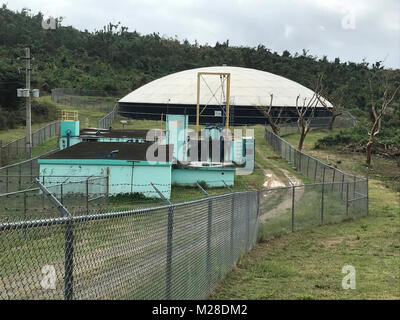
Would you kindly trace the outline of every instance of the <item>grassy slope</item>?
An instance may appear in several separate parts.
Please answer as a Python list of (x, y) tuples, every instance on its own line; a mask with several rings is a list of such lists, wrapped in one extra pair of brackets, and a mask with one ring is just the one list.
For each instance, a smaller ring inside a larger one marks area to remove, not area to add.
[[(242, 258), (235, 269), (218, 288), (211, 298), (216, 299), (400, 299), (400, 288), (398, 284), (400, 280), (399, 268), (400, 262), (400, 211), (399, 194), (386, 187), (382, 181), (370, 178), (370, 213), (367, 217), (339, 224), (322, 226), (312, 230), (295, 232), (269, 241), (257, 244), (253, 250)], [(332, 159), (339, 156), (342, 160), (341, 167), (352, 172), (362, 173), (363, 167), (361, 158), (324, 151), (323, 160)], [(343, 290), (341, 284), (343, 276), (341, 269), (346, 263), (355, 267), (357, 286), (355, 290)], [(327, 132), (309, 132), (305, 146), (305, 151), (310, 152), (315, 140)], [(297, 142), (297, 136), (284, 137), (293, 143)], [(314, 151), (314, 155), (321, 155)]]
[[(0, 140), (2, 140), (3, 145), (7, 143), (25, 136), (26, 131), (25, 126), (21, 126), (14, 129), (2, 130), (0, 130)], [(36, 123), (32, 125), (32, 132), (33, 132), (49, 123), (47, 122), (42, 122), (40, 123)]]
[[(78, 112), (79, 119), (81, 123), (81, 128), (88, 127), (98, 127), (98, 122), (106, 113), (95, 109), (94, 111), (92, 107), (75, 107), (69, 106), (62, 104), (56, 103), (52, 101), (50, 96), (44, 96), (38, 99), (45, 101), (61, 112), (61, 110), (77, 110)], [(17, 127), (19, 128), (0, 131), (0, 139), (4, 143), (20, 138), (25, 135), (25, 127)], [(45, 142), (40, 145), (33, 148), (32, 152), (32, 156), (34, 157), (44, 153), (48, 152), (57, 148), (58, 142), (58, 137), (53, 137), (53, 138)], [(42, 127), (49, 122), (45, 122), (43, 123), (37, 123), (32, 126), (33, 131)], [(16, 159), (10, 163), (15, 163), (23, 160), (22, 158), (20, 159)]]

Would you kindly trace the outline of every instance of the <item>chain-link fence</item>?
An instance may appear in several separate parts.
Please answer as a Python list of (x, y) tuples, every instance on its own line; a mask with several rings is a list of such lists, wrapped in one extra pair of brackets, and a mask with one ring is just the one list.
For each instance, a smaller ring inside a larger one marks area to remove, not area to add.
[[(4, 145), (0, 145), (0, 166), (3, 166), (15, 160), (22, 159), (26, 158), (26, 137), (22, 137), (24, 138), (17, 139)], [(32, 147), (35, 147), (41, 144), (54, 137), (59, 135), (60, 121), (55, 121), (44, 126), (36, 131), (32, 132)]]
[(57, 88), (51, 90), (51, 100), (58, 103), (70, 106), (78, 107), (90, 107), (94, 108), (94, 110), (102, 112), (110, 112), (113, 108), (118, 98), (125, 94), (121, 92), (111, 91), (110, 92), (98, 90), (92, 90), (69, 88)]
[(309, 179), (315, 183), (328, 183), (337, 188), (339, 188), (343, 199), (344, 192), (349, 192), (350, 196), (349, 200), (352, 206), (357, 207), (364, 210), (368, 204), (368, 179), (363, 177), (358, 177), (355, 175), (347, 173), (337, 168), (327, 164), (297, 149), (268, 129), (267, 127), (265, 130), (265, 136), (266, 140), (274, 150), (277, 153), (284, 159), (290, 163), (296, 170), (304, 174)]
[[(274, 150), (315, 183), (253, 191), (240, 191), (227, 193), (179, 203), (125, 211), (104, 211), (101, 206), (90, 207), (90, 201), (105, 201), (109, 185), (102, 176), (100, 182), (89, 184), (88, 180), (50, 186), (47, 190), (67, 209), (67, 215), (60, 217), (60, 209), (40, 190), (26, 190), (22, 198), (15, 198), (8, 208), (14, 208), (26, 201), (32, 201), (11, 217), (0, 219), (0, 273), (0, 298), (6, 299), (206, 299), (218, 284), (237, 262), (240, 256), (252, 248), (257, 239), (263, 239), (328, 223), (334, 223), (368, 214), (368, 180), (347, 174), (297, 150), (267, 129), (265, 137)], [(50, 209), (42, 209), (40, 214), (29, 218), (28, 210), (39, 202), (45, 200)], [(32, 192), (36, 195), (31, 200), (28, 192)], [(10, 211), (5, 207), (4, 211), (10, 217)], [(155, 186), (155, 193), (163, 186)]]
[(3, 221), (0, 225), (1, 240), (0, 249), (2, 256), (0, 263), (0, 293), (2, 299), (196, 299), (207, 298), (216, 286), (232, 268), (242, 254), (251, 249), (256, 240), (258, 221), (258, 193), (254, 191), (244, 191), (209, 197), (184, 203), (140, 210), (64, 217), (25, 221)]
[(346, 220), (360, 217), (368, 214), (368, 199), (367, 195), (354, 191), (358, 189), (365, 190), (367, 181), (356, 181), (355, 190), (353, 182), (330, 182), (275, 188), (260, 191), (259, 202), (260, 222), (259, 239), (264, 240), (284, 234), (325, 224), (336, 223)]
[(14, 192), (30, 188), (34, 183), (35, 179), (39, 176), (39, 165), (37, 161), (40, 158), (55, 152), (57, 149), (51, 151), (40, 156), (36, 157), (20, 162), (2, 167), (0, 169), (0, 194)]
[(117, 113), (117, 104), (115, 104), (113, 108), (107, 115), (100, 119), (98, 124), (98, 128), (108, 129), (111, 125), (111, 124), (114, 120)]
[[(337, 116), (333, 124), (333, 128), (353, 128), (356, 124), (356, 120), (349, 112), (345, 112), (339, 116)], [(280, 126), (279, 132), (279, 136), (283, 137), (284, 136), (299, 133), (299, 128), (298, 130), (297, 122), (293, 122), (285, 123)], [(316, 128), (327, 128), (331, 120), (331, 117), (313, 117), (310, 123), (311, 129)]]
[[(108, 205), (108, 177), (80, 177), (78, 181), (76, 176), (73, 181), (65, 177), (66, 182), (62, 183), (52, 184), (48, 181), (45, 182), (47, 190), (54, 196), (69, 210), (71, 214), (87, 214), (97, 212)], [(48, 218), (59, 217), (60, 213), (57, 208), (47, 197), (40, 188), (31, 188), (25, 190), (7, 193), (0, 195), (0, 220), (3, 216), (13, 220), (44, 219)], [(41, 180), (48, 180), (44, 176)], [(50, 179), (56, 179), (53, 175)]]

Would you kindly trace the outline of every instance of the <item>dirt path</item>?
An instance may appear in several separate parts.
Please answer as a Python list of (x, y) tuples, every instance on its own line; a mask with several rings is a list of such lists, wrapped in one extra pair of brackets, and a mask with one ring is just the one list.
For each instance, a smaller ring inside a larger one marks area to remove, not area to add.
[[(274, 169), (278, 170), (284, 174), (286, 178), (285, 181), (281, 178), (280, 178), (273, 172), (264, 168), (263, 166), (256, 162), (257, 167), (263, 170), (265, 175), (265, 180), (263, 185), (266, 189), (296, 185), (301, 185), (304, 183), (295, 176), (286, 170), (275, 165), (273, 165)], [(292, 205), (291, 191), (288, 190), (282, 200), (278, 205), (271, 209), (267, 211), (261, 210), (259, 219), (260, 223), (264, 223), (265, 221), (276, 217), (290, 209)], [(275, 191), (263, 191), (260, 207), (262, 208), (262, 202), (266, 202), (271, 201), (271, 197)], [(302, 196), (305, 191), (301, 188), (297, 188), (295, 195), (295, 201), (298, 201)], [(260, 151), (256, 149), (256, 151), (265, 161), (269, 161)]]

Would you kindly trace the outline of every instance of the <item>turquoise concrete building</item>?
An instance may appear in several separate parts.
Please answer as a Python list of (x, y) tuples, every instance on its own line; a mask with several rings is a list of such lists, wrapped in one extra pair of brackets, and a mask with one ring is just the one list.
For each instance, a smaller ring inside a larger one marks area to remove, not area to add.
[[(125, 193), (141, 193), (147, 197), (160, 197), (152, 185), (156, 186), (167, 199), (171, 197), (171, 185), (196, 186), (196, 182), (204, 182), (209, 187), (215, 187), (234, 186), (235, 174), (250, 174), (254, 168), (254, 137), (234, 137), (226, 142), (223, 138), (222, 127), (218, 125), (205, 126), (199, 137), (189, 134), (189, 123), (187, 115), (176, 115), (166, 114), (166, 132), (161, 130), (161, 139), (157, 139), (146, 130), (79, 129), (79, 121), (61, 121), (60, 132), (60, 151), (38, 160), (40, 167), (40, 177), (46, 184), (51, 185), (62, 183), (68, 181), (81, 181), (85, 177), (107, 177), (107, 189), (110, 195)], [(165, 160), (147, 161), (147, 151), (155, 146), (168, 155)], [(218, 151), (212, 150), (216, 146)]]
[(108, 176), (108, 191), (110, 195), (114, 195), (122, 193), (131, 193), (138, 192), (143, 194), (147, 197), (160, 197), (151, 184), (152, 183), (159, 189), (166, 198), (170, 198), (172, 174), (171, 176), (172, 164), (170, 160), (170, 153), (172, 154), (173, 145), (159, 145), (160, 151), (164, 148), (165, 153), (168, 155), (166, 160), (162, 162), (150, 162), (146, 160), (146, 150), (152, 144), (148, 142), (142, 143), (88, 142), (82, 142), (47, 156), (38, 160), (40, 167), (40, 178), (46, 184), (51, 185), (68, 181), (81, 181), (82, 177), (99, 176)]
[(188, 186), (196, 186), (196, 182), (205, 182), (207, 185), (207, 187), (224, 187), (226, 183), (229, 187), (234, 185), (234, 180), (235, 168), (231, 167), (174, 167), (172, 171), (172, 183), (174, 184)]

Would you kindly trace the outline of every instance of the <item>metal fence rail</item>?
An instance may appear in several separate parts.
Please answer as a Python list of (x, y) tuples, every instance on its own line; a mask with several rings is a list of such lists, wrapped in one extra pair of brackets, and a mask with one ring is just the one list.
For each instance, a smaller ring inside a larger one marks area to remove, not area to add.
[[(280, 235), (304, 229), (308, 229), (325, 224), (338, 223), (345, 220), (357, 218), (368, 214), (368, 199), (367, 194), (363, 194), (353, 193), (353, 182), (348, 181), (344, 183), (338, 182), (328, 182), (287, 187), (273, 188), (266, 190), (261, 190), (259, 198), (260, 199), (259, 208), (260, 222), (259, 239), (265, 240)], [(356, 188), (365, 190), (367, 181), (356, 181)]]
[[(29, 217), (22, 214), (33, 205), (25, 205), (19, 215), (0, 220), (0, 299), (206, 299), (237, 262), (240, 256), (252, 248), (257, 239), (266, 239), (282, 234), (362, 216), (368, 213), (368, 179), (357, 177), (346, 173), (297, 150), (281, 138), (266, 129), (266, 139), (275, 151), (315, 183), (311, 184), (259, 190), (231, 192), (210, 197), (202, 187), (205, 197), (201, 199), (149, 208), (124, 211), (100, 213), (99, 207), (89, 210), (90, 200), (95, 201), (101, 193), (108, 192), (108, 181), (95, 183), (92, 190), (87, 182), (66, 183), (63, 187), (56, 185), (49, 187), (51, 193), (72, 213), (66, 216), (54, 215), (58, 210), (51, 201), (53, 215)], [(86, 198), (83, 202), (74, 196), (86, 192)], [(28, 201), (29, 197), (25, 195), (23, 199), (15, 199), (16, 204)], [(43, 193), (36, 190), (36, 195), (46, 200)], [(70, 193), (71, 199), (65, 198)]]
[[(2, 240), (0, 247), (2, 258), (0, 262), (0, 294), (2, 299), (197, 299), (206, 298), (238, 260), (239, 256), (252, 248), (256, 240), (258, 222), (257, 191), (244, 191), (209, 197), (184, 203), (134, 211), (116, 212), (26, 221), (9, 221), (0, 223), (0, 232)], [(49, 271), (54, 277), (43, 280), (44, 274)]]
[[(266, 127), (265, 132), (266, 141), (270, 144), (274, 151), (287, 161), (298, 171), (304, 174), (309, 179), (315, 183), (329, 183), (333, 185), (338, 185), (340, 189), (340, 193), (343, 195), (347, 188), (352, 200), (357, 198), (360, 200), (351, 202), (351, 206), (360, 206), (360, 208), (365, 208), (365, 203), (368, 204), (368, 179), (363, 177), (358, 177), (355, 175), (347, 173), (337, 168), (327, 164), (297, 149), (284, 140), (280, 137), (276, 135)], [(364, 199), (366, 201), (360, 201)]]
[[(4, 145), (0, 145), (0, 166), (4, 166), (14, 160), (20, 159), (24, 159), (26, 156), (26, 137), (24, 137), (10, 142)], [(46, 125), (32, 133), (32, 147), (35, 147), (54, 137), (59, 135), (60, 121), (56, 121)]]
[[(356, 119), (348, 112), (346, 112), (336, 118), (334, 123), (333, 128), (353, 128), (356, 124)], [(299, 130), (296, 122), (287, 123), (280, 125), (279, 136), (283, 137), (284, 136), (299, 133)], [(311, 121), (310, 125), (311, 129), (316, 128), (327, 128), (331, 120), (331, 117), (314, 117)]]
[[(80, 177), (81, 180), (69, 181), (58, 184), (50, 184), (46, 182), (46, 189), (54, 196), (73, 214), (88, 214), (92, 212), (98, 212), (108, 204), (108, 177)], [(40, 219), (51, 218), (60, 216), (58, 209), (53, 205), (39, 188), (31, 186), (31, 188), (21, 191), (6, 193), (0, 195), (0, 219), (6, 217), (15, 221), (17, 220)]]
[(112, 109), (118, 97), (123, 96), (123, 93), (119, 92), (109, 92), (98, 90), (91, 90), (71, 88), (58, 88), (52, 89), (51, 96), (51, 100), (58, 103), (76, 107), (87, 107), (89, 106), (95, 108), (97, 111), (108, 112)]
[(107, 115), (100, 119), (98, 124), (98, 128), (108, 129), (114, 120), (117, 113), (117, 104), (115, 104), (113, 108)]
[(35, 179), (39, 176), (39, 165), (37, 161), (40, 158), (55, 152), (59, 149), (55, 149), (51, 151), (40, 156), (36, 157), (20, 162), (2, 167), (0, 169), (0, 194), (14, 192), (29, 188), (33, 184)]

